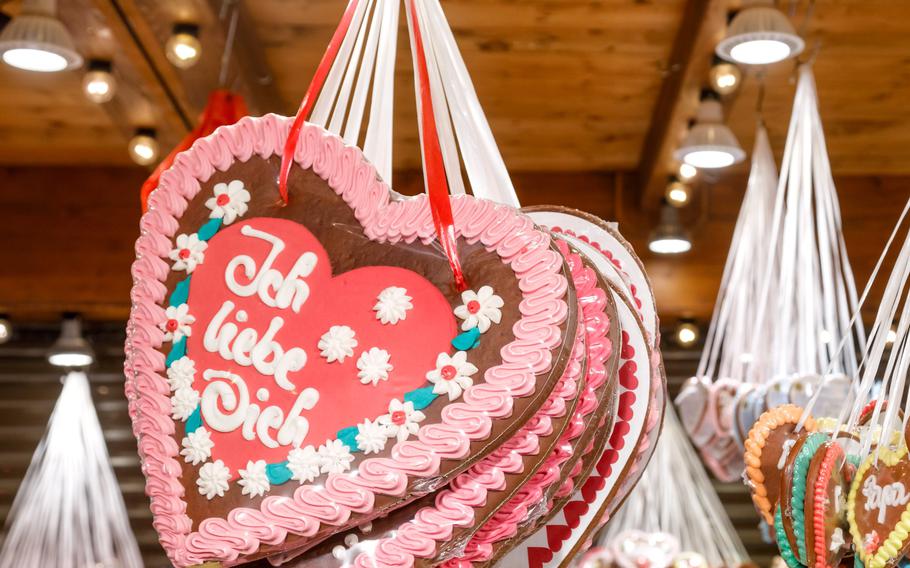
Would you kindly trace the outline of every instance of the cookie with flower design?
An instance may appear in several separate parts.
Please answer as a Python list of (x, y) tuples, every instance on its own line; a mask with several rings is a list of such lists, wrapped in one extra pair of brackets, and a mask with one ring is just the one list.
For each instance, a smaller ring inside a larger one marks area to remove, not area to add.
[(133, 310), (128, 332), (128, 386), (150, 495), (163, 546), (177, 567), (209, 561), (236, 563), (315, 544), (331, 534), (373, 520), (448, 482), (509, 440), (540, 409), (567, 368), (577, 325), (577, 301), (562, 258), (550, 244), (550, 236), (512, 209), (467, 197), (453, 198), (454, 230), (467, 290), (457, 288), (447, 258), (439, 252), (428, 202), (422, 197), (403, 199), (393, 195), (356, 148), (315, 126), (304, 126), (289, 180), (288, 202), (283, 204), (274, 180), (288, 122), (270, 116), (244, 120), (200, 141), (162, 177), (143, 222), (134, 269)]

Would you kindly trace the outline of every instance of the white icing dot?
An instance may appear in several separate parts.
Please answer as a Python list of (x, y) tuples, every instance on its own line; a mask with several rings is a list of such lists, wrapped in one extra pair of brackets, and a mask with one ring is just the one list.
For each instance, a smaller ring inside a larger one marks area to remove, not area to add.
[(332, 550), (332, 554), (334, 558), (340, 560), (344, 558), (346, 550), (345, 546), (341, 545), (336, 545)]
[(243, 323), (247, 322), (248, 320), (248, 315), (246, 311), (244, 310), (238, 310), (235, 317), (238, 322)]
[(358, 544), (358, 537), (354, 534), (352, 533), (345, 536), (344, 541), (347, 546), (350, 547), (355, 545)]
[(256, 396), (259, 401), (264, 402), (268, 402), (270, 394), (268, 390), (264, 387), (257, 390)]

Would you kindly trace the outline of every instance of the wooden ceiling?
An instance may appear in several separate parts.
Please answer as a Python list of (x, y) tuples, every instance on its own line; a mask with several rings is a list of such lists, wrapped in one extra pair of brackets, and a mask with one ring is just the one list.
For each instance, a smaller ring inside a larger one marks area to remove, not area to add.
[[(748, 164), (700, 180), (696, 201), (684, 214), (695, 236), (694, 252), (672, 259), (653, 257), (643, 250), (672, 164), (670, 156), (684, 134), (707, 76), (713, 49), (737, 0), (442, 0), (500, 147), (525, 203), (566, 202), (621, 221), (647, 263), (665, 317), (688, 313), (705, 318), (710, 312)], [(99, 107), (81, 95), (82, 70), (45, 76), (0, 65), (0, 194), (11, 222), (0, 224), (0, 261), (16, 260), (31, 226), (23, 224), (32, 199), (55, 178), (77, 193), (58, 214), (75, 231), (74, 219), (99, 219), (88, 207), (124, 215), (93, 238), (28, 241), (34, 256), (27, 264), (37, 278), (53, 276), (57, 266), (45, 260), (94, 252), (74, 249), (62, 254), (53, 246), (105, 247), (126, 252), (111, 273), (128, 285), (128, 250), (135, 235), (134, 196), (146, 170), (131, 165), (125, 144), (135, 127), (156, 127), (164, 148), (175, 143), (192, 124), (217, 82), (227, 31), (222, 0), (60, 0), (60, 13), (85, 57), (112, 57), (120, 89), (115, 101)], [(898, 212), (891, 210), (910, 196), (910, 121), (905, 102), (910, 92), (910, 4), (888, 0), (828, 0), (816, 3), (806, 26), (807, 0), (783, 0), (816, 56), (815, 69), (831, 161), (840, 184), (845, 217), (866, 219), (862, 235), (846, 238), (855, 267), (871, 266)], [(293, 113), (344, 7), (344, 0), (253, 0), (240, 2), (239, 30), (230, 63), (229, 86), (243, 93), (255, 112)], [(19, 310), (37, 317), (56, 317), (54, 310), (80, 309), (107, 320), (125, 315), (127, 297), (119, 285), (81, 281), (70, 269), (56, 281), (73, 283), (42, 296), (0, 275), (0, 310)], [(395, 166), (408, 177), (419, 167), (410, 61), (402, 32), (396, 85)], [(794, 88), (794, 64), (785, 62), (765, 71), (763, 115), (778, 156), (782, 153)], [(204, 53), (198, 66), (183, 72), (169, 64), (162, 49), (173, 23), (181, 21), (199, 22)], [(747, 150), (754, 135), (759, 78), (750, 70), (740, 91), (725, 101), (729, 123)], [(0, 12), (13, 16), (20, 10), (20, 0), (0, 0)], [(888, 188), (868, 194), (850, 188)], [(864, 281), (869, 272), (857, 269), (857, 279)], [(54, 174), (53, 166), (77, 166)]]

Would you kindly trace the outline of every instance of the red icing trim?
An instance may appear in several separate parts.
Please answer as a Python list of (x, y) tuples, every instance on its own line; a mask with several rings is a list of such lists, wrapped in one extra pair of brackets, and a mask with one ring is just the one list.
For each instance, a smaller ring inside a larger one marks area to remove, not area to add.
[(815, 568), (829, 568), (827, 561), (827, 547), (825, 523), (825, 517), (827, 501), (827, 488), (838, 460), (844, 457), (844, 451), (836, 441), (828, 443), (823, 460), (813, 487), (814, 511), (814, 516), (812, 520), (814, 536), (814, 548), (816, 556)]

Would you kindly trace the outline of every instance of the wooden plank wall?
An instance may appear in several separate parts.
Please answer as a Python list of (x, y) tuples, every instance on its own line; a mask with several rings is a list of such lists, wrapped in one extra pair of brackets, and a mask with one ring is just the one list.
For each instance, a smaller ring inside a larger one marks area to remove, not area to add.
[[(144, 170), (132, 168), (56, 167), (50, 168), (0, 167), (0, 210), (8, 213), (0, 227), (0, 310), (24, 321), (56, 319), (63, 310), (83, 311), (87, 319), (109, 321), (127, 318), (133, 244), (138, 234), (139, 205), (136, 192), (145, 176)], [(693, 237), (693, 252), (675, 257), (661, 257), (647, 253), (647, 237), (657, 221), (654, 213), (642, 212), (633, 174), (590, 172), (563, 173), (521, 172), (512, 175), (523, 204), (557, 204), (586, 210), (618, 224), (644, 260), (657, 295), (660, 314), (666, 322), (682, 316), (709, 319), (745, 185), (744, 173), (728, 175), (696, 189), (694, 202), (682, 212)], [(910, 176), (892, 177), (837, 177), (847, 245), (859, 287), (866, 281), (910, 193)], [(422, 179), (417, 172), (396, 173), (395, 188), (410, 195), (422, 191)]]

